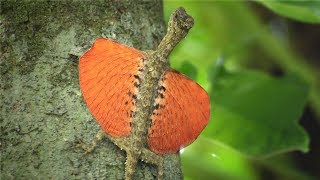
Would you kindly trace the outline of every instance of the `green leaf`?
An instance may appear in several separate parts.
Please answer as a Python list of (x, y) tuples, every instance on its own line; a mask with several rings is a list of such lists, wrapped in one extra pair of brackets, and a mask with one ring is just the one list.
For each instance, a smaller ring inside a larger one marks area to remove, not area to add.
[(315, 23), (320, 23), (320, 1), (302, 1), (304, 0), (298, 1), (292, 1), (272, 0), (257, 0), (260, 2), (264, 5), (280, 15), (284, 16), (304, 22)]
[(287, 76), (282, 78), (276, 79), (260, 72), (250, 71), (234, 73), (230, 73), (220, 68), (220, 72), (213, 77), (213, 82), (211, 96), (212, 107), (211, 120), (203, 134), (208, 137), (215, 139), (251, 157), (263, 157), (282, 152), (293, 150), (300, 150), (304, 152), (308, 151), (308, 144), (309, 140), (307, 134), (298, 124), (298, 120), (302, 113), (306, 100), (308, 92), (308, 88), (305, 82), (294, 76)]

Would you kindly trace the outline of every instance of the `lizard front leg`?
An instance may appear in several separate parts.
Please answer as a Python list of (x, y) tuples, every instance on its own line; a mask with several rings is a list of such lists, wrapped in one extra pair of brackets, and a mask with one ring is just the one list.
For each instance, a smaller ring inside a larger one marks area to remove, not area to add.
[(90, 145), (80, 142), (82, 143), (77, 144), (77, 147), (79, 147), (83, 149), (84, 151), (85, 149), (85, 154), (90, 153), (91, 153), (103, 138), (106, 135), (104, 131), (102, 129), (98, 131), (95, 137), (95, 138), (91, 144)]

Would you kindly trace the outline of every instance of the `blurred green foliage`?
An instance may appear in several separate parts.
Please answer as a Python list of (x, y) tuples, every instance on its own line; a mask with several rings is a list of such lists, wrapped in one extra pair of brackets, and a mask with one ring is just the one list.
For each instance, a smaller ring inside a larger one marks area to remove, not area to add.
[[(303, 128), (297, 124), (302, 114), (307, 98), (320, 115), (320, 91), (317, 83), (319, 75), (315, 68), (305, 63), (302, 58), (289, 48), (286, 35), (261, 22), (250, 6), (248, 2), (239, 1), (235, 2), (215, 1), (168, 1), (164, 2), (165, 15), (167, 19), (176, 8), (182, 6), (195, 18), (195, 25), (190, 31), (185, 40), (180, 43), (170, 57), (171, 66), (187, 75), (196, 81), (209, 92), (211, 99), (211, 119), (205, 130), (193, 144), (184, 149), (181, 154), (184, 174), (186, 179), (260, 179), (255, 168), (261, 166), (278, 173), (280, 178), (293, 179), (314, 179), (290, 164), (289, 160), (282, 158), (278, 154), (294, 150), (308, 151), (309, 138)], [(280, 14), (306, 22), (319, 22), (320, 16), (320, 4), (305, 2), (257, 1)], [(281, 78), (270, 75), (274, 66), (280, 67), (284, 74)], [(266, 158), (275, 155), (274, 158)]]
[(320, 8), (319, 10), (320, 5), (320, 1), (301, 0), (297, 1), (273, 0), (257, 0), (275, 12), (283, 16), (284, 16), (298, 20), (303, 22), (316, 23), (320, 23)]

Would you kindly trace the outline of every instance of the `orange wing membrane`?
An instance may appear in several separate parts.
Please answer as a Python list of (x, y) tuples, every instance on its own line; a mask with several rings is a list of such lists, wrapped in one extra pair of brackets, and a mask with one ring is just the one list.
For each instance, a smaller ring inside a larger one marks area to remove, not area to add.
[(158, 95), (155, 101), (154, 111), (151, 116), (152, 124), (148, 131), (148, 144), (151, 150), (157, 153), (161, 154), (174, 153), (193, 142), (197, 138), (208, 122), (210, 114), (210, 100), (208, 95), (205, 90), (192, 80), (177, 71), (168, 70), (160, 80), (158, 91)]
[(134, 97), (137, 92), (137, 88), (139, 84), (139, 76), (143, 67), (142, 59), (144, 58), (143, 54), (139, 51), (133, 48), (121, 44), (115, 41), (102, 38), (98, 38), (91, 48), (80, 58), (79, 67), (79, 73), (80, 85), (84, 99), (91, 113), (101, 126), (104, 131), (115, 137), (126, 136), (130, 134), (130, 120), (135, 110), (135, 99)]

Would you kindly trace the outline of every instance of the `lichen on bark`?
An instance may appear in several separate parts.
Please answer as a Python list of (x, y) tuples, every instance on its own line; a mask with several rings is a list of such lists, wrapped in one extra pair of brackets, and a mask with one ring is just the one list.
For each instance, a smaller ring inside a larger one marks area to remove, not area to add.
[[(142, 2), (109, 0), (109, 1), (13, 1), (1, 1), (0, 28), (1, 37), (0, 68), (0, 113), (1, 133), (0, 138), (1, 162), (1, 179), (28, 179), (32, 178), (75, 179), (123, 179), (124, 172), (125, 153), (106, 138), (92, 154), (84, 155), (81, 149), (76, 148), (75, 144), (80, 141), (90, 142), (100, 128), (88, 111), (82, 99), (78, 81), (77, 59), (89, 47), (96, 38), (103, 37), (111, 38), (141, 50), (150, 49), (155, 49), (165, 33), (161, 1)], [(173, 155), (165, 157), (165, 179), (182, 179), (179, 158)], [(156, 168), (144, 163), (139, 163), (135, 179), (154, 179), (157, 175)]]

